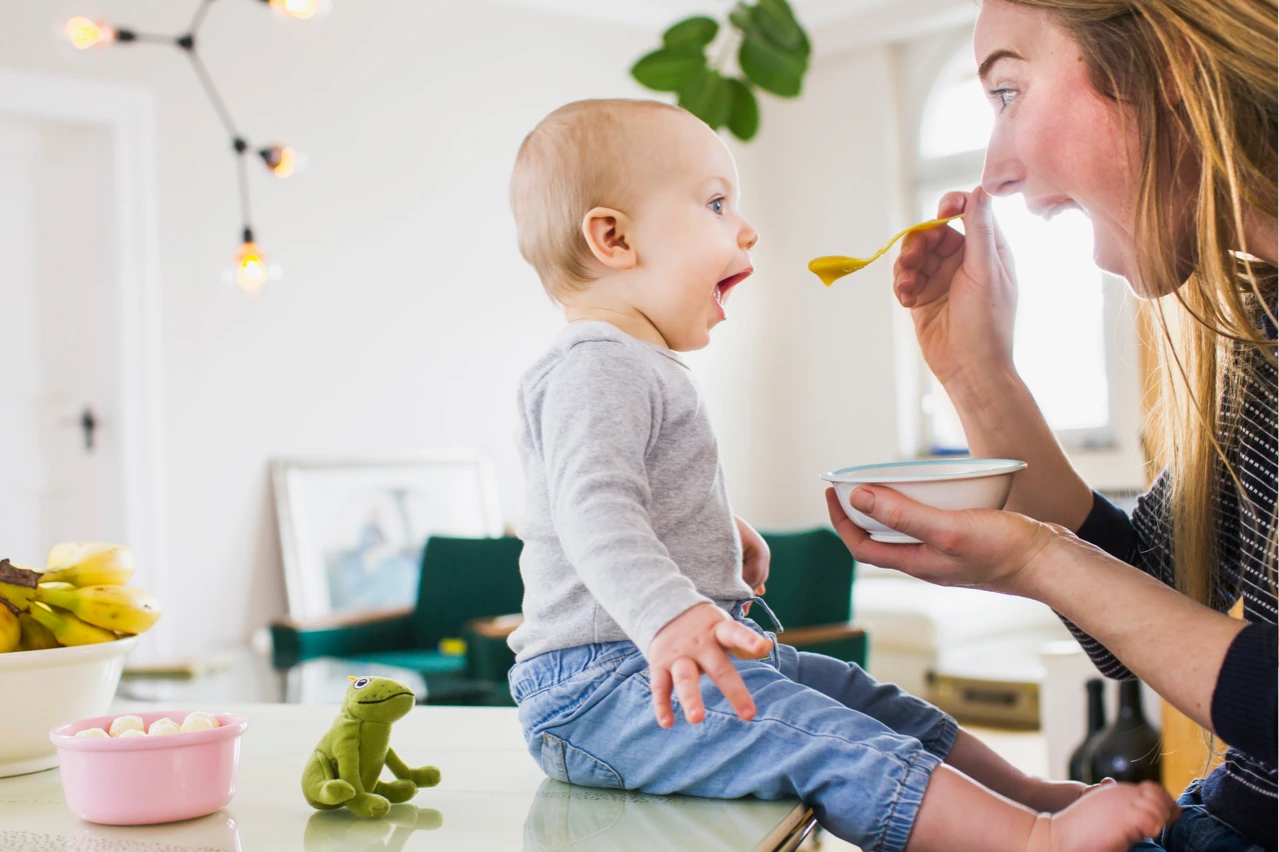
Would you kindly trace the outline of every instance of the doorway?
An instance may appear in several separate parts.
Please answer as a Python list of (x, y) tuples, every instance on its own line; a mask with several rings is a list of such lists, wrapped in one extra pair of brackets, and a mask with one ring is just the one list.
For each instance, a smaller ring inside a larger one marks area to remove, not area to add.
[[(138, 566), (134, 581), (164, 600), (165, 580), (159, 289), (154, 200), (155, 140), (153, 97), (147, 89), (0, 70), (0, 557), (41, 569), (49, 547), (61, 540), (100, 540), (124, 542), (134, 550)], [(162, 621), (145, 657), (169, 645)]]

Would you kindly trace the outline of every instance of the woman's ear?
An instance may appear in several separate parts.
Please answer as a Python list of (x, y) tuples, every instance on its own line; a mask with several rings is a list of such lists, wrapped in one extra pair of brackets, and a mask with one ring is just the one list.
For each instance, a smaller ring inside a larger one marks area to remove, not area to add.
[(623, 270), (634, 268), (637, 264), (637, 254), (632, 245), (629, 220), (626, 214), (611, 208), (597, 207), (592, 209), (584, 216), (581, 227), (584, 238), (594, 257), (601, 263), (610, 269)]

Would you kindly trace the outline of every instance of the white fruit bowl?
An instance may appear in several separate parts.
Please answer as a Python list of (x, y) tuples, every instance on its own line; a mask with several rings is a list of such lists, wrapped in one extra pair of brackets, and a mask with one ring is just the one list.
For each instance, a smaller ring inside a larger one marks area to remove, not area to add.
[(106, 714), (123, 669), (123, 659), (139, 642), (135, 636), (104, 643), (0, 654), (0, 778), (49, 769), (58, 763), (56, 750), (49, 737), (50, 730), (67, 722)]
[(870, 533), (872, 540), (893, 543), (918, 543), (917, 539), (888, 527), (853, 509), (849, 502), (850, 495), (860, 485), (882, 485), (890, 487), (915, 500), (941, 509), (954, 510), (982, 508), (989, 509), (1003, 509), (1009, 495), (1014, 474), (1026, 468), (1026, 462), (1004, 459), (941, 459), (857, 466), (826, 472), (820, 477), (834, 485), (841, 506), (853, 523)]

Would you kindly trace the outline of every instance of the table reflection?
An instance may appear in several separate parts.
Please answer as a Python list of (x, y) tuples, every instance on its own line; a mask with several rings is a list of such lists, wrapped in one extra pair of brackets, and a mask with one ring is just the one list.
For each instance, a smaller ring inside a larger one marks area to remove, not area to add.
[(752, 849), (794, 808), (795, 802), (770, 802), (753, 799), (724, 800), (672, 795), (649, 795), (635, 792), (582, 787), (548, 779), (538, 789), (524, 825), (524, 852), (551, 852), (570, 848), (577, 852), (604, 850), (611, 852), (651, 852), (656, 849), (695, 849), (701, 852), (739, 852)]
[(443, 814), (438, 810), (419, 807), (410, 803), (394, 804), (384, 817), (376, 819), (360, 818), (345, 808), (329, 811), (318, 811), (308, 819), (303, 838), (303, 849), (308, 852), (400, 852), (415, 831), (432, 831), (443, 826)]

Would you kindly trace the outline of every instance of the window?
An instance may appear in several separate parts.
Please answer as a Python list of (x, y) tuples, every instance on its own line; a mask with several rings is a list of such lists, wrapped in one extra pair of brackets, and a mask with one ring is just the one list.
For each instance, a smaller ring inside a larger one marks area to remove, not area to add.
[[(1092, 262), (1092, 230), (1087, 218), (1077, 210), (1059, 215), (1050, 223), (1028, 213), (1021, 195), (994, 199), (993, 210), (1016, 261), (1019, 297), (1014, 344), (1014, 362), (1053, 429), (1068, 448), (1110, 447), (1116, 441), (1113, 412), (1115, 347), (1106, 332), (1117, 323), (1122, 290)], [(953, 189), (970, 190), (980, 182), (984, 151), (995, 117), (976, 74), (970, 48), (965, 45), (935, 75), (919, 119), (912, 208), (919, 220), (935, 217), (940, 196)], [(940, 454), (964, 452), (967, 446), (956, 413), (938, 382), (928, 373), (921, 383), (918, 452)]]

